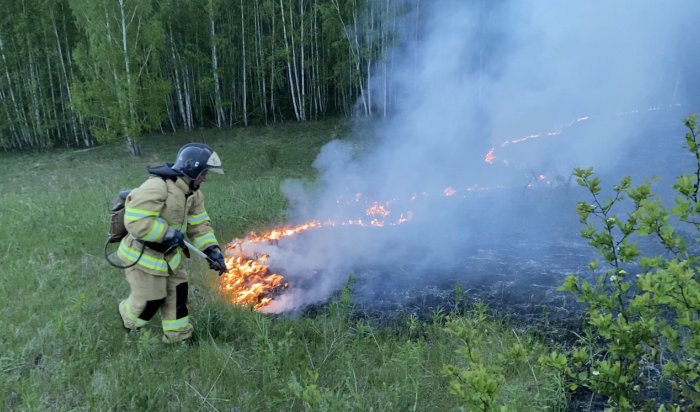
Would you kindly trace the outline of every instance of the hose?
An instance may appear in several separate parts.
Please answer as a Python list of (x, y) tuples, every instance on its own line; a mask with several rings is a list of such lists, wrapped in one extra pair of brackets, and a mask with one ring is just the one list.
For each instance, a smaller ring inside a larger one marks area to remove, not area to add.
[(109, 237), (105, 243), (104, 250), (104, 256), (108, 263), (112, 266), (119, 269), (125, 269), (130, 268), (134, 266), (138, 263), (144, 252), (146, 246), (142, 243), (142, 249), (136, 261), (126, 266), (122, 266), (115, 263), (109, 259), (109, 255), (107, 249), (108, 249), (108, 245), (111, 243)]

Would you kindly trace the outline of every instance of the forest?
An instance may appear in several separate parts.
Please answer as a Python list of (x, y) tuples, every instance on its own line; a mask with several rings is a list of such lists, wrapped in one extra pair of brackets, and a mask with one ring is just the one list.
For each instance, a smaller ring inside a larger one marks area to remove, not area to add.
[[(5, 1), (0, 26), (0, 146), (5, 151), (61, 147), (88, 148), (102, 142), (123, 140), (133, 155), (140, 154), (139, 138), (144, 134), (210, 128), (218, 128), (317, 119), (327, 116), (372, 115), (391, 100), (390, 85), (371, 86), (374, 69), (385, 75), (391, 72), (391, 59), (379, 59), (388, 53), (395, 38), (397, 21), (420, 7), (420, 1), (385, 0), (381, 1), (345, 0), (160, 0), (43, 0), (39, 1)], [(418, 18), (419, 12), (406, 18)]]
[[(0, 155), (6, 170), (0, 184), (1, 295), (22, 297), (0, 306), (0, 404), (4, 410), (525, 410), (697, 410), (700, 403), (700, 151), (697, 0), (674, 0), (674, 7), (651, 1), (534, 2), (479, 0), (0, 0)], [(220, 154), (227, 174), (214, 177), (204, 190), (218, 240), (237, 248), (238, 257), (273, 259), (289, 282), (272, 297), (290, 305), (266, 312), (239, 305), (223, 293), (225, 283), (200, 260), (189, 259), (191, 315), (197, 326), (194, 338), (182, 345), (162, 345), (158, 321), (132, 332), (123, 331), (117, 305), (129, 288), (120, 273), (108, 264), (104, 233), (116, 192), (142, 184), (149, 166), (170, 161), (183, 144), (204, 141)], [(293, 240), (268, 237), (263, 253), (244, 256), (241, 239), (321, 220), (328, 223), (315, 239), (309, 232)]]

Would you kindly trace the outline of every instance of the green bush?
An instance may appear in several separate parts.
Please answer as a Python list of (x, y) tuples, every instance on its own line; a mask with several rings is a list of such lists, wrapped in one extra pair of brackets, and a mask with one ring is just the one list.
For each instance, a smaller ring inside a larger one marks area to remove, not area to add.
[[(700, 278), (698, 274), (697, 233), (700, 228), (700, 204), (698, 198), (700, 183), (700, 155), (696, 114), (684, 120), (688, 131), (685, 137), (686, 147), (694, 156), (695, 164), (691, 171), (678, 178), (672, 187), (677, 194), (673, 207), (667, 207), (651, 188), (651, 181), (634, 187), (630, 177), (623, 178), (620, 184), (612, 187), (612, 196), (603, 198), (600, 179), (594, 175), (593, 169), (574, 169), (578, 184), (590, 192), (592, 201), (577, 203), (577, 212), (583, 225), (581, 236), (598, 251), (603, 263), (595, 260), (588, 265), (595, 275), (593, 282), (574, 275), (568, 276), (560, 290), (569, 291), (587, 305), (587, 319), (590, 330), (566, 356), (554, 353), (545, 361), (566, 371), (571, 391), (583, 387), (595, 393), (606, 395), (610, 406), (620, 408), (653, 408), (680, 410), (700, 405)], [(640, 243), (660, 245), (660, 254), (646, 257), (639, 247)]]

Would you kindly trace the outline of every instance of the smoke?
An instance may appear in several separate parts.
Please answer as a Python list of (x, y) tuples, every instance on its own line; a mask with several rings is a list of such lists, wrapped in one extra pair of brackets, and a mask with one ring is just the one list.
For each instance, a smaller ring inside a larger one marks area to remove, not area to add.
[[(696, 23), (700, 5), (697, 1), (605, 1), (569, 2), (420, 0), (419, 15), (405, 19), (399, 42), (387, 57), (390, 71), (376, 70), (372, 80), (373, 110), (380, 114), (387, 108), (388, 117), (369, 124), (360, 120), (351, 137), (325, 145), (314, 163), (319, 175), (316, 182), (288, 181), (283, 186), (294, 221), (372, 219), (364, 210), (376, 201), (392, 213), (381, 220), (390, 223), (412, 211), (413, 218), (405, 224), (381, 228), (337, 227), (317, 230), (261, 248), (271, 255), (271, 264), (282, 269), (294, 288), (271, 309), (279, 310), (327, 299), (354, 272), (368, 291), (403, 285), (425, 285), (491, 276), (497, 268), (475, 270), (472, 258), (492, 249), (494, 262), (505, 258), (514, 274), (523, 263), (562, 248), (560, 240), (577, 239), (578, 222), (574, 210), (575, 201), (587, 198), (569, 178), (573, 167), (591, 167), (614, 178), (620, 173), (644, 176), (674, 174), (660, 150), (668, 150), (669, 156), (679, 156), (683, 117), (697, 109), (692, 99), (697, 90)], [(505, 141), (529, 137), (521, 142), (502, 145)], [(494, 160), (489, 164), (484, 159), (491, 149)], [(446, 187), (456, 194), (446, 197)]]

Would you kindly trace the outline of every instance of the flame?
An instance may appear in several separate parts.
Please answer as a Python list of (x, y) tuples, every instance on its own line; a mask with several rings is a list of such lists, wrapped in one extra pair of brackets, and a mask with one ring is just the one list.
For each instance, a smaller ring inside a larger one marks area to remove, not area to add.
[[(283, 275), (271, 272), (267, 264), (268, 255), (252, 256), (247, 256), (248, 246), (258, 243), (270, 243), (275, 244), (282, 239), (294, 236), (307, 231), (328, 227), (344, 226), (381, 227), (398, 225), (408, 222), (413, 216), (413, 212), (407, 211), (399, 214), (398, 220), (392, 221), (385, 220), (391, 215), (388, 205), (400, 201), (396, 198), (384, 203), (374, 202), (365, 210), (365, 214), (371, 218), (368, 222), (362, 219), (349, 219), (337, 222), (332, 220), (312, 220), (302, 224), (286, 226), (275, 228), (263, 233), (250, 232), (244, 239), (236, 239), (227, 245), (226, 249), (227, 255), (226, 262), (228, 269), (220, 278), (219, 291), (233, 303), (240, 305), (251, 305), (254, 310), (259, 310), (269, 305), (272, 301), (275, 293), (281, 289), (289, 287)], [(354, 196), (353, 201), (359, 202), (363, 195), (359, 193)]]
[(313, 220), (306, 223), (294, 226), (288, 226), (271, 230), (261, 235), (256, 234), (255, 232), (251, 232), (246, 239), (247, 240), (254, 243), (270, 241), (275, 241), (285, 237), (289, 237), (308, 230), (317, 228), (323, 226), (322, 222), (317, 220)]
[[(294, 236), (307, 231), (326, 227), (347, 226), (357, 226), (378, 228), (403, 224), (413, 219), (414, 213), (410, 210), (399, 213), (398, 218), (392, 221), (386, 219), (392, 214), (388, 206), (402, 202), (398, 197), (384, 203), (368, 201), (363, 193), (357, 193), (346, 200), (342, 198), (336, 200), (336, 204), (347, 203), (365, 204), (364, 214), (371, 220), (366, 221), (361, 218), (337, 221), (329, 220), (311, 220), (306, 223), (275, 228), (261, 234), (250, 232), (245, 239), (236, 239), (226, 246), (227, 253), (226, 262), (228, 269), (220, 278), (219, 290), (235, 304), (252, 306), (257, 311), (269, 305), (278, 291), (289, 286), (283, 275), (271, 272), (267, 264), (268, 255), (247, 256), (244, 246), (259, 243), (269, 243), (276, 244), (282, 239)], [(533, 139), (560, 135), (566, 129), (578, 123), (589, 120), (591, 116), (578, 116), (575, 120), (547, 132), (531, 134), (522, 137), (505, 140), (499, 147), (503, 147)], [(552, 180), (542, 174), (533, 174), (533, 179), (525, 186), (532, 189), (537, 185), (553, 185)], [(468, 192), (486, 191), (494, 189), (505, 189), (507, 186), (499, 185), (489, 187), (473, 184), (460, 190)], [(491, 148), (483, 160), (491, 165), (496, 158), (495, 148)], [(452, 197), (460, 191), (449, 186), (441, 192), (446, 197)], [(427, 192), (416, 192), (411, 195), (410, 201), (414, 202), (421, 198), (429, 196)], [(622, 116), (639, 113), (644, 110), (635, 110), (628, 112), (616, 113), (615, 116)], [(663, 110), (663, 107), (649, 107), (647, 112)], [(505, 165), (509, 164), (508, 159), (502, 159)], [(564, 181), (557, 175), (555, 181)], [(681, 106), (676, 103), (670, 107)]]
[[(566, 124), (559, 126), (548, 132), (531, 134), (518, 138), (513, 138), (503, 141), (500, 146), (505, 147), (511, 144), (517, 144), (528, 140), (546, 137), (557, 136), (561, 134), (567, 129), (577, 124), (591, 119), (593, 116), (586, 115), (582, 115)], [(637, 109), (625, 112), (620, 112), (614, 113), (613, 117), (618, 117), (645, 112), (652, 112), (664, 110), (664, 107), (657, 106), (653, 106), (643, 110)], [(486, 155), (484, 161), (489, 164), (492, 164), (495, 158), (493, 147)], [(681, 103), (673, 103), (668, 106), (668, 108), (680, 107)], [(600, 114), (593, 117), (603, 117)]]
[[(279, 288), (285, 288), (289, 285), (283, 282), (284, 279), (282, 275), (270, 272), (268, 268), (264, 263), (267, 259), (267, 256), (263, 256), (257, 259), (249, 259), (242, 256), (230, 257), (225, 258), (228, 269), (220, 278), (220, 282), (219, 289), (232, 303), (240, 305), (251, 305), (256, 311), (268, 305), (272, 300), (272, 294)], [(227, 247), (227, 251), (233, 249), (232, 247)]]

